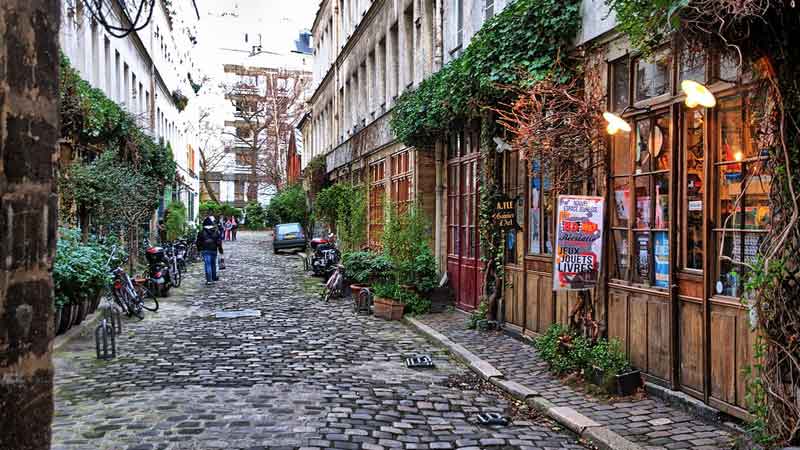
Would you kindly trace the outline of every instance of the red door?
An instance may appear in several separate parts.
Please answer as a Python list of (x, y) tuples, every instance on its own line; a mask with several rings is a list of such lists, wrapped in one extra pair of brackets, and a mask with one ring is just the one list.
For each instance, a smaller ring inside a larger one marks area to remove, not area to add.
[(479, 249), (479, 240), (477, 232), (478, 150), (477, 134), (471, 133), (466, 135), (458, 134), (450, 139), (448, 151), (447, 174), (448, 192), (447, 215), (448, 258), (447, 267), (450, 280), (455, 291), (457, 307), (467, 310), (475, 309), (478, 303), (481, 268)]

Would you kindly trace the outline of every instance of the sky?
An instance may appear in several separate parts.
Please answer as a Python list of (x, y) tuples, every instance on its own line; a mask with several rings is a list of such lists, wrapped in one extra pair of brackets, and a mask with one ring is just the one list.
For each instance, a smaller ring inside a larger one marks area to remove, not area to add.
[[(263, 51), (268, 53), (288, 54), (293, 47), (293, 43), (301, 30), (310, 30), (321, 0), (197, 0), (197, 5), (200, 12), (198, 47), (195, 56), (201, 66), (212, 72), (223, 62), (253, 63), (248, 53), (259, 40)], [(245, 33), (248, 39), (245, 43)]]

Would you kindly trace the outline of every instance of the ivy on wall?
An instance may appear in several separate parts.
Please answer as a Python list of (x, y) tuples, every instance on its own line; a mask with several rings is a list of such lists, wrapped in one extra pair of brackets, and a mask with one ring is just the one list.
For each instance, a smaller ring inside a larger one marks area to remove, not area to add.
[[(406, 144), (419, 147), (429, 146), (446, 131), (468, 119), (479, 116), (482, 106), (508, 100), (511, 94), (506, 86), (516, 86), (540, 79), (552, 71), (559, 59), (564, 57), (567, 49), (579, 30), (581, 19), (578, 0), (518, 0), (509, 5), (499, 14), (488, 20), (473, 38), (463, 54), (423, 81), (415, 90), (406, 92), (399, 97), (393, 111), (390, 125), (397, 138)], [(566, 69), (562, 69), (564, 78), (569, 75)]]

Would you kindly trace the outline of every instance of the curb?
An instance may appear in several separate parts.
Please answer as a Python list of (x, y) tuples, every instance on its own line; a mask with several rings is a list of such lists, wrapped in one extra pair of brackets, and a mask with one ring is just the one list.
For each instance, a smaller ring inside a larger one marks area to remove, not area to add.
[(411, 317), (404, 317), (404, 322), (416, 331), (435, 343), (445, 348), (477, 374), (518, 400), (525, 401), (533, 408), (575, 433), (582, 438), (589, 440), (603, 450), (644, 450), (642, 447), (612, 431), (607, 427), (581, 414), (572, 408), (556, 406), (543, 397), (536, 391), (524, 385), (514, 381), (505, 379), (504, 375), (492, 365), (432, 328)]
[(101, 312), (99, 309), (88, 316), (78, 325), (71, 328), (63, 334), (56, 337), (53, 341), (52, 353), (59, 351), (70, 342), (87, 332), (92, 333), (100, 320)]

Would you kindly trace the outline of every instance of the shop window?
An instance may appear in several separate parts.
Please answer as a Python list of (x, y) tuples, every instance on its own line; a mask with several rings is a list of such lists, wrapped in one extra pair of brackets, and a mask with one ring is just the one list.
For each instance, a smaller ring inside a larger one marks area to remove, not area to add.
[(369, 202), (369, 244), (372, 249), (380, 248), (380, 241), (383, 230), (384, 216), (384, 201), (386, 188), (385, 171), (385, 161), (382, 160), (369, 166), (370, 179)]
[[(613, 199), (614, 209), (612, 213), (612, 277), (650, 286), (665, 288), (669, 286), (669, 240), (670, 202), (671, 121), (668, 113), (636, 121), (634, 145), (625, 139), (614, 139), (612, 167), (621, 169), (612, 173)], [(624, 173), (627, 167), (635, 167), (633, 173)], [(631, 164), (625, 163), (626, 158)]]
[[(520, 164), (519, 152), (515, 151), (511, 152), (505, 152), (503, 156), (504, 160), (503, 182), (504, 192), (511, 200), (523, 205), (524, 197), (522, 194), (524, 190), (524, 164)], [(509, 230), (504, 237), (505, 253), (505, 263), (514, 264), (518, 262), (518, 256), (517, 254), (519, 246), (517, 230)], [(517, 214), (518, 220), (521, 220), (520, 214)]]
[(704, 164), (706, 151), (705, 128), (706, 123), (704, 110), (700, 108), (685, 109), (683, 115), (683, 208), (683, 227), (685, 231), (682, 235), (683, 251), (683, 266), (688, 269), (702, 270), (704, 266), (704, 259), (703, 246), (704, 242), (703, 229), (705, 181), (704, 170)]
[[(771, 218), (769, 203), (769, 192), (772, 179), (766, 168), (767, 153), (756, 150), (756, 131), (752, 126), (754, 119), (761, 117), (761, 113), (755, 106), (762, 104), (757, 93), (749, 93), (747, 105), (742, 95), (719, 99), (718, 119), (719, 125), (719, 142), (718, 161), (714, 164), (718, 195), (716, 209), (714, 234), (719, 256), (718, 267), (718, 278), (714, 288), (715, 294), (736, 297), (742, 294), (743, 281), (747, 271), (747, 266), (755, 264), (759, 249), (766, 236)], [(744, 127), (745, 123), (750, 123), (752, 127)]]
[(670, 93), (671, 88), (672, 57), (670, 51), (662, 51), (648, 58), (637, 58), (635, 66), (635, 100), (640, 101)]
[(391, 183), (391, 199), (393, 204), (397, 207), (399, 211), (405, 211), (411, 201), (411, 182), (412, 176), (410, 158), (410, 152), (406, 150), (390, 157)]
[(553, 205), (554, 199), (550, 174), (542, 169), (539, 161), (533, 161), (531, 164), (529, 194), (529, 210), (528, 225), (529, 239), (528, 254), (552, 254), (553, 242)]
[(679, 81), (690, 80), (696, 81), (702, 83), (706, 81), (706, 52), (704, 48), (694, 45), (688, 44), (683, 47), (680, 53), (679, 66)]

